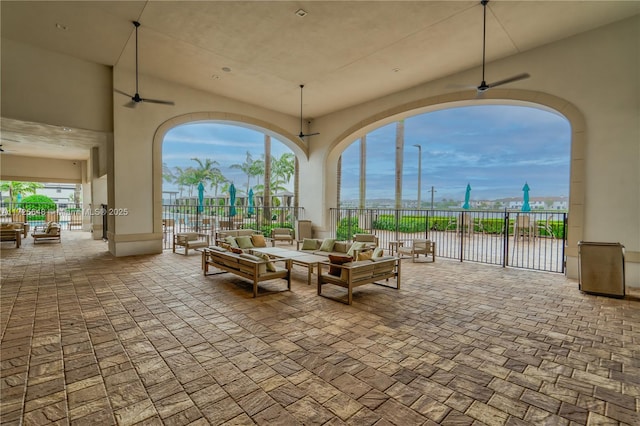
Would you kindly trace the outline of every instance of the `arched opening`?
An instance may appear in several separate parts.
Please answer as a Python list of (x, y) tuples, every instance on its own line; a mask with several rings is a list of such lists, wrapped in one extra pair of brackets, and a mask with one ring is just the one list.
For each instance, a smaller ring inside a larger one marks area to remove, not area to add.
[[(481, 100), (470, 98), (468, 91), (427, 98), (396, 106), (384, 111), (379, 111), (360, 119), (334, 139), (332, 146), (328, 151), (325, 162), (325, 167), (330, 170), (336, 170), (343, 150), (352, 143), (376, 128), (422, 113), (460, 106), (477, 105), (517, 105), (528, 106), (547, 110), (563, 116), (570, 124), (570, 138), (571, 142), (568, 217), (565, 228), (566, 243), (563, 249), (563, 263), (567, 276), (577, 277), (577, 243), (582, 239), (584, 210), (584, 186), (585, 124), (583, 115), (570, 103), (565, 100), (551, 95), (523, 90), (509, 90), (497, 89)], [(337, 207), (337, 179), (328, 174), (325, 189), (325, 200), (336, 200)], [(325, 226), (330, 227), (331, 218), (327, 216)]]
[[(165, 248), (167, 248), (165, 208), (168, 204), (172, 213), (182, 212), (187, 219), (183, 220), (186, 230), (201, 230), (205, 227), (213, 232), (219, 221), (213, 217), (225, 212), (229, 220), (232, 204), (234, 220), (255, 215), (255, 210), (282, 204), (292, 208), (297, 207), (297, 156), (306, 157), (306, 148), (299, 143), (294, 136), (257, 120), (226, 114), (203, 113), (177, 117), (163, 124), (158, 130), (154, 138), (154, 233), (159, 230), (165, 234)], [(189, 222), (189, 216), (195, 216), (197, 220)], [(171, 219), (172, 226), (177, 220)]]

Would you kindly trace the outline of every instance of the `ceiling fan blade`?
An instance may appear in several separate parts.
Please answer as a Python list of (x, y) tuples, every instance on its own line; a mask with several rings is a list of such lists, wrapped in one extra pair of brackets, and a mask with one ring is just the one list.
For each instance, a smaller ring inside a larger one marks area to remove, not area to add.
[(132, 100), (124, 104), (123, 105), (123, 106), (128, 108), (132, 108), (132, 109), (136, 107), (137, 104), (138, 103)]
[(125, 92), (118, 89), (115, 89), (114, 87), (114, 92), (115, 92), (128, 97), (129, 98), (133, 98), (133, 95), (131, 95)]
[(319, 132), (315, 132), (315, 133), (306, 134), (300, 133), (299, 137), (302, 138), (312, 136), (318, 135), (320, 134)]
[(489, 84), (489, 88), (493, 88), (499, 86), (517, 81), (529, 78), (531, 76), (527, 73), (522, 73), (493, 83)]
[(162, 100), (143, 98), (141, 98), (142, 103), (143, 102), (159, 104), (170, 105), (175, 105), (175, 102), (171, 101)]

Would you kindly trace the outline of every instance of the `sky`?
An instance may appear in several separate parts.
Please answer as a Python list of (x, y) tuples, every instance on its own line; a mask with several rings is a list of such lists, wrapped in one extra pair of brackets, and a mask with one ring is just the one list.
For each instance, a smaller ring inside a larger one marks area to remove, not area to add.
[[(463, 200), (467, 183), (472, 187), (471, 200), (479, 200), (521, 197), (523, 184), (528, 183), (531, 197), (568, 196), (571, 126), (563, 116), (544, 110), (522, 106), (483, 105), (446, 109), (410, 117), (405, 120), (403, 200), (417, 199), (418, 165), (418, 143), (422, 146), (421, 200), (425, 201), (431, 197), (431, 185), (435, 190), (435, 199)], [(247, 150), (257, 159), (264, 153), (264, 134), (254, 130), (227, 124), (202, 122), (182, 125), (167, 133), (163, 146), (163, 162), (170, 167), (198, 166), (191, 158), (210, 158), (219, 162), (222, 173), (239, 186), (245, 187), (247, 178), (241, 171), (229, 168), (230, 164), (244, 163)], [(396, 123), (391, 123), (367, 134), (367, 199), (385, 198), (393, 200), (395, 185), (395, 141)], [(360, 143), (357, 139), (342, 153), (342, 200), (358, 199)], [(278, 156), (290, 150), (281, 142), (272, 137), (272, 155)], [(163, 190), (178, 190), (164, 183)]]

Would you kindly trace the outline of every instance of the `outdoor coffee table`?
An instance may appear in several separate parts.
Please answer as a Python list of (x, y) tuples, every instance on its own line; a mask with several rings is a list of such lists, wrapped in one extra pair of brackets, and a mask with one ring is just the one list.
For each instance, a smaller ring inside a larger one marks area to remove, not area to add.
[(266, 254), (271, 257), (290, 259), (294, 265), (295, 264), (306, 267), (308, 271), (308, 285), (310, 285), (314, 266), (321, 262), (327, 261), (329, 259), (325, 256), (323, 256), (305, 253), (299, 251), (275, 247), (267, 247), (265, 248), (254, 248), (250, 251)]
[(313, 271), (314, 266), (318, 267), (316, 266), (321, 262), (325, 262), (329, 259), (325, 256), (310, 254), (303, 254), (303, 255), (292, 257), (291, 260), (293, 264), (297, 264), (306, 267), (308, 272), (308, 285), (311, 285), (311, 279)]

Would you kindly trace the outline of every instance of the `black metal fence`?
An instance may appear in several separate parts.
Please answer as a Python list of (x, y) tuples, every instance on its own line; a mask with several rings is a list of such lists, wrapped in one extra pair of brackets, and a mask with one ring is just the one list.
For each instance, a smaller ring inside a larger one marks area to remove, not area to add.
[(516, 212), (511, 211), (457, 210), (355, 209), (330, 209), (332, 234), (339, 240), (351, 240), (356, 233), (374, 233), (378, 238), (380, 246), (393, 252), (398, 245), (410, 245), (413, 239), (425, 238), (436, 242), (436, 256), (499, 265), (553, 272), (564, 272), (567, 219), (566, 213), (550, 211)]
[(174, 234), (182, 232), (196, 232), (209, 235), (212, 242), (217, 230), (240, 229), (253, 229), (261, 232), (266, 236), (270, 236), (272, 228), (289, 228), (294, 229), (295, 221), (299, 219), (304, 219), (304, 209), (293, 207), (259, 207), (237, 206), (232, 209), (230, 205), (220, 206), (201, 206), (177, 205), (163, 205), (163, 245), (164, 249), (172, 248)]
[(43, 225), (49, 222), (57, 222), (61, 224), (62, 229), (73, 230), (82, 230), (83, 216), (92, 214), (93, 212), (83, 209), (82, 205), (70, 203), (63, 205), (59, 205), (43, 203), (21, 203), (0, 203), (0, 222), (13, 222), (28, 223), (31, 230), (36, 226)]

